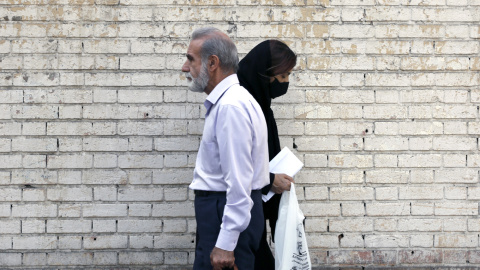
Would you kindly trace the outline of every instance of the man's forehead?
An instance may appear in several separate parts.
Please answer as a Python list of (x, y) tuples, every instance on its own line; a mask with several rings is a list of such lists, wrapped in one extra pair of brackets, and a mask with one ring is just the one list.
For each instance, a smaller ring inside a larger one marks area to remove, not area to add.
[(202, 39), (196, 39), (191, 41), (187, 50), (187, 54), (196, 55), (200, 54), (199, 53), (204, 40)]

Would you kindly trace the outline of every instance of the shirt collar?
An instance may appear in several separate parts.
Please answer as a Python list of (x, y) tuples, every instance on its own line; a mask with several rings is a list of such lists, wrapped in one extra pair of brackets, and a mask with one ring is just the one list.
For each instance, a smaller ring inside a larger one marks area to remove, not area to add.
[(205, 106), (207, 110), (207, 115), (209, 112), (211, 107), (218, 102), (218, 101), (223, 95), (232, 85), (239, 84), (239, 80), (238, 79), (237, 74), (232, 74), (221, 81), (210, 93), (207, 97), (204, 103)]

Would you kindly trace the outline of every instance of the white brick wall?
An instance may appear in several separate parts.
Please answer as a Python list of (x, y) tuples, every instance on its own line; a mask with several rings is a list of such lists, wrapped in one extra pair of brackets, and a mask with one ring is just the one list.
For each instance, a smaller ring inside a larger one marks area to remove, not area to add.
[(86, 0), (36, 1), (0, 0), (0, 265), (9, 268), (91, 268), (104, 269), (130, 267), (190, 268), (194, 260), (195, 226), (192, 192), (188, 190), (203, 127), (204, 95), (186, 91), (186, 79), (180, 71), (192, 31), (201, 26), (216, 26), (234, 39), (242, 58), (254, 45), (267, 38), (278, 38), (287, 42), (298, 55), (298, 64), (293, 73), (288, 94), (273, 101), (282, 145), (290, 147), (306, 166), (296, 177), (298, 198), (306, 217), (307, 238), (314, 267), (467, 267), (480, 265), (478, 233), (480, 229), (479, 145), (480, 67), (480, 0), (195, 0)]

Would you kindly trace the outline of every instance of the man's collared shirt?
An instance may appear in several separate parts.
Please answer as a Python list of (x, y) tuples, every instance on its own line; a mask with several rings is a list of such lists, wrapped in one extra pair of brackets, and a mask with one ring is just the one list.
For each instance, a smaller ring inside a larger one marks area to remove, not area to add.
[(269, 184), (268, 157), (268, 144), (266, 123), (262, 110), (256, 101), (247, 90), (240, 85), (236, 73), (227, 77), (216, 86), (208, 96), (204, 104), (206, 108), (205, 124), (201, 142), (197, 157), (193, 181), (190, 185), (190, 189), (212, 191), (227, 191), (227, 200), (223, 215), (222, 223), (216, 246), (224, 250), (233, 251), (236, 247), (239, 235), (248, 225), (250, 221), (250, 211), (253, 205), (250, 195), (252, 190), (258, 190)]

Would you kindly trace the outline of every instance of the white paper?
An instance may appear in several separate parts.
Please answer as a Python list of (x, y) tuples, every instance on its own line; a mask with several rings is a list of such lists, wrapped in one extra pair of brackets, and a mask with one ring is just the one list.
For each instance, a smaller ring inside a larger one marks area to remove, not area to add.
[[(287, 148), (289, 147), (285, 147), (269, 162), (269, 169), (270, 173), (279, 174), (285, 174), (292, 177), (305, 165)], [(266, 195), (261, 195), (264, 202), (268, 201), (275, 193), (271, 191)]]

